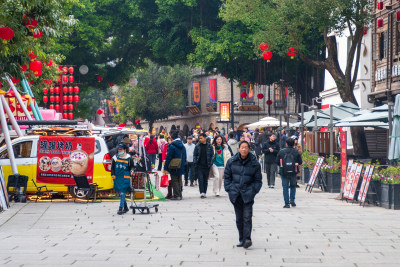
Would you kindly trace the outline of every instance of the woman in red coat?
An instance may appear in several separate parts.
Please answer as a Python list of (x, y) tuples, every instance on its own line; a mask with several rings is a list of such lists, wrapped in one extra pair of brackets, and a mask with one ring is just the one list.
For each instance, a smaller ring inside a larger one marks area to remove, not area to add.
[(158, 147), (157, 141), (155, 140), (154, 135), (151, 135), (148, 143), (146, 144), (145, 145), (146, 152), (150, 160), (152, 167), (153, 170), (155, 166), (155, 163)]

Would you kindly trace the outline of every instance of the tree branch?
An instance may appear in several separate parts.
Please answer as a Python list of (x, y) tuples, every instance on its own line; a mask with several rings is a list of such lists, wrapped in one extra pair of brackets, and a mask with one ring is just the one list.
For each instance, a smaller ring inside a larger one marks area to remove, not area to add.
[[(358, 26), (356, 26), (356, 30), (353, 40), (352, 38), (352, 42), (347, 58), (346, 68), (345, 75), (345, 84), (350, 86), (352, 83), (352, 79), (351, 75), (355, 54), (356, 49), (359, 45), (360, 40), (362, 39), (363, 33), (362, 27)], [(347, 87), (352, 90), (353, 88), (351, 87)]]
[(358, 43), (357, 46), (357, 50), (356, 63), (354, 69), (353, 77), (351, 83), (351, 88), (354, 88), (355, 84), (357, 80), (358, 74), (359, 65), (360, 61), (361, 47), (362, 42), (362, 38), (361, 38)]
[(349, 20), (350, 19), (347, 19), (347, 23), (351, 37), (352, 37), (352, 41), (354, 37), (352, 27), (351, 29), (351, 24)]

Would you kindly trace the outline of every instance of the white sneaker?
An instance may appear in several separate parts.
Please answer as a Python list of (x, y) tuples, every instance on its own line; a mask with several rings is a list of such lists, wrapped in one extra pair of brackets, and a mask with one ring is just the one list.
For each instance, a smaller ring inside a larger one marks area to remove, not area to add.
[(216, 195), (218, 198), (220, 196), (220, 192), (217, 192)]

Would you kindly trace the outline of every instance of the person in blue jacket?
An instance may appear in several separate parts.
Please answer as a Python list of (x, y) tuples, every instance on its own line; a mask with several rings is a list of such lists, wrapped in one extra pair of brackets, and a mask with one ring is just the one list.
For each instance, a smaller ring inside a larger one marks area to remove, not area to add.
[(131, 192), (131, 185), (130, 178), (134, 171), (134, 165), (132, 157), (127, 153), (128, 147), (123, 143), (121, 143), (117, 146), (118, 150), (117, 154), (113, 156), (112, 161), (111, 175), (112, 175), (114, 186), (114, 190), (120, 194), (120, 205), (117, 214), (120, 215), (129, 211), (126, 200), (125, 196), (127, 192)]
[[(186, 156), (186, 150), (181, 140), (178, 136), (178, 131), (171, 132), (171, 137), (174, 141), (168, 145), (167, 155), (164, 168), (165, 173), (169, 172), (171, 176), (171, 184), (173, 192), (173, 196), (170, 200), (182, 200), (182, 176), (185, 172)], [(179, 169), (169, 169), (169, 165), (172, 159), (181, 157), (181, 165)]]

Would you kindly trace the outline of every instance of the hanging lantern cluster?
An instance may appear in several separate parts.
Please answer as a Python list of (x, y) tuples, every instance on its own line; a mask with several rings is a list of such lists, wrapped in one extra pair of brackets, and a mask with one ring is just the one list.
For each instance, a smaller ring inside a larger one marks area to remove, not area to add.
[[(72, 112), (74, 108), (73, 102), (75, 102), (75, 107), (79, 101), (79, 94), (78, 96), (79, 90), (78, 83), (76, 83), (73, 75), (74, 71), (74, 67), (70, 66), (64, 66), (59, 68), (61, 72), (60, 79), (60, 87), (56, 87), (55, 91), (60, 93), (60, 99), (59, 97), (61, 103), (59, 107), (60, 112), (63, 114), (63, 119), (73, 119), (73, 114)], [(53, 64), (50, 60), (46, 65)]]
[(273, 55), (274, 54), (270, 51), (268, 51), (269, 47), (268, 43), (264, 43), (264, 42), (260, 44), (259, 47), (260, 50), (263, 51), (262, 55), (263, 59), (267, 61), (268, 62), (270, 62), (271, 59)]

